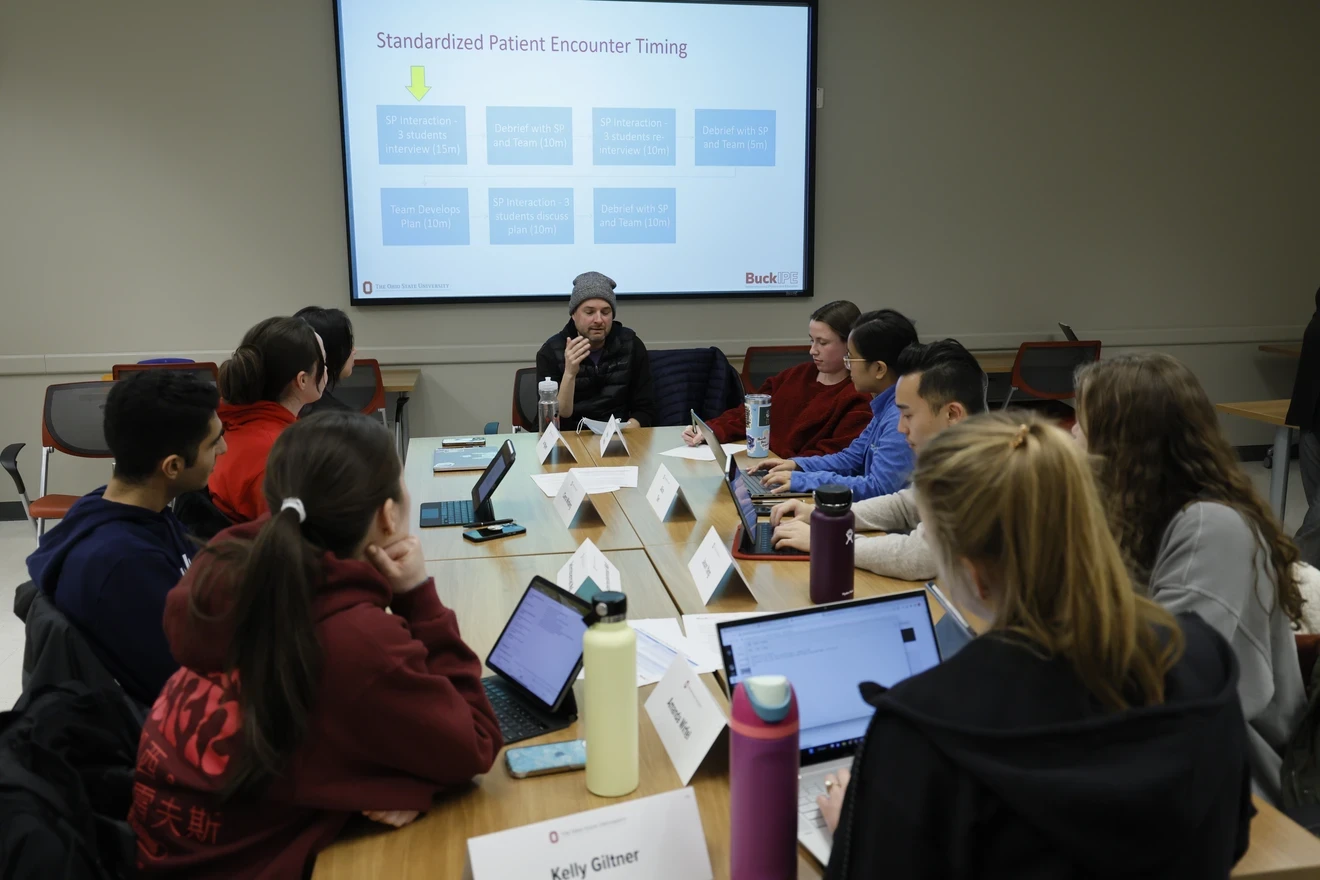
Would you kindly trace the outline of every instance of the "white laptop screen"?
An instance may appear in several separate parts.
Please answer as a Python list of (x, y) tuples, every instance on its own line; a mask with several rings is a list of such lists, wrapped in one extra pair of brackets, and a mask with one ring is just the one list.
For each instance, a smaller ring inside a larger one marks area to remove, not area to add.
[(915, 591), (719, 625), (719, 635), (729, 689), (744, 677), (765, 674), (784, 674), (794, 686), (799, 708), (802, 763), (813, 763), (850, 753), (862, 739), (874, 710), (861, 697), (857, 685), (869, 681), (890, 687), (941, 662), (925, 591)]

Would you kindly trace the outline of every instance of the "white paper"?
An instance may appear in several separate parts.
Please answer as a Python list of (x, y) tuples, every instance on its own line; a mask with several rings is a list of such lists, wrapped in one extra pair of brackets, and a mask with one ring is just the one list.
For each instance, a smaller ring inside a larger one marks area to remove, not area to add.
[(692, 650), (706, 653), (712, 658), (718, 671), (723, 671), (722, 654), (716, 627), (718, 623), (765, 615), (771, 612), (753, 611), (749, 612), (686, 614), (681, 617), (688, 642)]
[[(715, 461), (714, 451), (707, 445), (703, 444), (695, 447), (682, 446), (661, 452), (660, 455), (695, 461)], [(727, 455), (733, 455), (746, 449), (745, 443), (725, 443), (720, 446)]]
[[(547, 497), (555, 497), (560, 491), (569, 473), (534, 473), (529, 476)], [(603, 494), (615, 491), (622, 487), (605, 484), (586, 486), (583, 480), (587, 494)], [(578, 472), (584, 469), (571, 469)]]
[(467, 845), (473, 880), (508, 880), (512, 878), (571, 878), (575, 880), (598, 877), (607, 880), (655, 880), (659, 878), (681, 878), (685, 880), (714, 880), (709, 855), (693, 788), (686, 787), (662, 794), (620, 802), (613, 805), (469, 839)]
[(587, 495), (585, 488), (577, 477), (570, 471), (554, 498), (553, 504), (565, 526), (570, 527), (574, 518)]
[(664, 464), (660, 464), (656, 474), (647, 492), (647, 501), (660, 520), (664, 520), (682, 492), (681, 487), (676, 479)]
[(644, 705), (683, 785), (687, 785), (728, 722), (724, 711), (708, 688), (691, 670), (681, 657), (676, 657)]
[[(703, 673), (719, 671), (721, 667), (718, 655), (712, 656), (704, 649), (694, 644), (684, 636), (677, 618), (629, 619), (627, 624), (635, 630), (637, 641), (637, 686), (642, 687), (659, 681), (678, 655), (685, 657), (694, 675)], [(578, 678), (585, 679), (585, 672), (580, 672)]]
[(707, 603), (712, 595), (735, 570), (734, 560), (713, 525), (688, 564), (688, 569), (698, 589), (703, 604)]
[(600, 486), (610, 486), (615, 488), (611, 491), (621, 488), (636, 488), (638, 484), (638, 466), (578, 468), (569, 469), (578, 475), (588, 489), (589, 493), (593, 493), (593, 487)]
[(589, 579), (598, 591), (619, 591), (621, 587), (619, 571), (589, 539), (585, 539), (570, 559), (559, 571), (557, 575), (556, 584), (564, 589), (576, 594)]
[[(543, 465), (556, 445), (563, 442), (561, 433), (555, 425), (551, 422), (539, 439), (536, 447), (538, 462)], [(563, 446), (567, 449), (567, 443)]]

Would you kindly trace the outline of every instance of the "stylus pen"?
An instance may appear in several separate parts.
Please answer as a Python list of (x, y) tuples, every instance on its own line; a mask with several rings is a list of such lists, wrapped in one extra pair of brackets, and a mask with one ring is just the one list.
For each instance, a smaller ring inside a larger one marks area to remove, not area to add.
[(481, 528), (499, 525), (511, 524), (514, 523), (514, 519), (500, 519), (498, 520), (483, 522), (477, 522), (467, 523), (462, 526), (465, 528)]

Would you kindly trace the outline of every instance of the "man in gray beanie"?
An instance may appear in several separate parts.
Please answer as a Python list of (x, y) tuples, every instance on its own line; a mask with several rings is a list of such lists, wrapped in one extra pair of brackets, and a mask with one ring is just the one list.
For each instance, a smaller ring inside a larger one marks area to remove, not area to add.
[(632, 330), (615, 321), (616, 302), (614, 281), (602, 273), (591, 271), (574, 278), (570, 301), (570, 319), (562, 331), (546, 341), (537, 354), (538, 377), (559, 380), (558, 395), (561, 423), (565, 427), (576, 426), (583, 417), (605, 422), (613, 414), (627, 427), (648, 427), (654, 424), (655, 412), (649, 357), (645, 346)]

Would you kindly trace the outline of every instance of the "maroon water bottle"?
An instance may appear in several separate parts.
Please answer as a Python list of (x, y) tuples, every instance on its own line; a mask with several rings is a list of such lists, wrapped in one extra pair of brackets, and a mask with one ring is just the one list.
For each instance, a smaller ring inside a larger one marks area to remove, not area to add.
[(851, 509), (852, 493), (849, 488), (836, 484), (827, 484), (815, 489), (815, 507), (810, 518), (810, 597), (813, 603), (821, 604), (852, 599), (854, 594), (854, 515)]
[(750, 676), (735, 686), (731, 707), (730, 762), (731, 880), (795, 880), (797, 875), (798, 785), (799, 763), (799, 714), (792, 687), (783, 675)]

